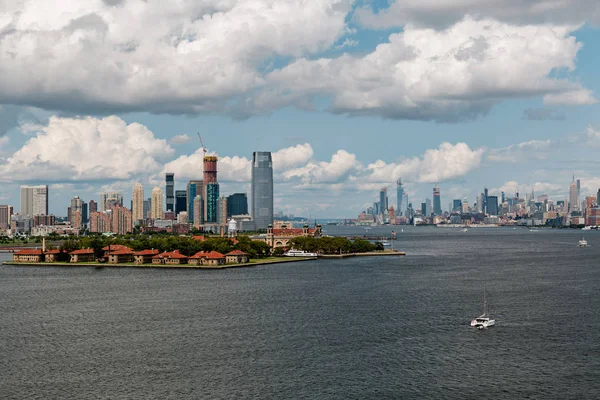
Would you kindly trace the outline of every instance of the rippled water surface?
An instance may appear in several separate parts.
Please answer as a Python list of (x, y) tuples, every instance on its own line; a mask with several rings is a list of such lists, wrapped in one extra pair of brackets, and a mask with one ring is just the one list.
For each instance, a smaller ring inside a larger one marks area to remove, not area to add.
[[(393, 246), (408, 252), (408, 256), (317, 261), (218, 271), (193, 270), (60, 268), (0, 266), (0, 399), (96, 399), (182, 399), (350, 399), (409, 398), (422, 399), (517, 398), (600, 399), (600, 232), (585, 232), (590, 248), (577, 248), (582, 231), (489, 229), (461, 232), (457, 229), (405, 228)], [(468, 327), (470, 319), (481, 313), (484, 280), (487, 284), (490, 308), (498, 326), (481, 332)], [(365, 232), (328, 226), (329, 234)], [(391, 231), (374, 228), (371, 234)]]

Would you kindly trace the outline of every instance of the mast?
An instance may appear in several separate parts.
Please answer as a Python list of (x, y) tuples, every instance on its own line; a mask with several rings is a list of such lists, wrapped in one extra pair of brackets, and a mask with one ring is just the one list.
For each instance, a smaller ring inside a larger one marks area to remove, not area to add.
[(486, 287), (488, 285), (484, 284), (484, 311), (483, 315), (486, 316), (487, 316), (487, 304)]

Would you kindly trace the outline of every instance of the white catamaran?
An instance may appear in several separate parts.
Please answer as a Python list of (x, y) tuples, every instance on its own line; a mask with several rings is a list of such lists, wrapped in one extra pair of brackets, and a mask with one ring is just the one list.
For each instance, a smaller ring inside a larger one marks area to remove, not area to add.
[(478, 329), (482, 329), (496, 325), (495, 324), (495, 319), (491, 319), (488, 314), (487, 305), (487, 300), (486, 289), (484, 286), (484, 311), (482, 315), (478, 317), (473, 319), (470, 324), (472, 327), (476, 327)]

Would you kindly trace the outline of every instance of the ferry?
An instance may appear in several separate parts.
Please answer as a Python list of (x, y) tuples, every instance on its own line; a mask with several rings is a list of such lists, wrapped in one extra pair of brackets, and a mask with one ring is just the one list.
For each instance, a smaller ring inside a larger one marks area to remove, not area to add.
[(307, 252), (299, 250), (290, 249), (288, 252), (284, 253), (284, 256), (289, 257), (317, 257), (317, 253)]

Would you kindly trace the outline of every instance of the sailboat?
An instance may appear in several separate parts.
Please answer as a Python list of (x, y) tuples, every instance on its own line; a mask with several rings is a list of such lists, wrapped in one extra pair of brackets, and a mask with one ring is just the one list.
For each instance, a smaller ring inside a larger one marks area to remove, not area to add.
[(478, 329), (482, 329), (496, 325), (495, 324), (495, 319), (491, 319), (488, 314), (487, 306), (487, 302), (486, 287), (484, 287), (484, 311), (482, 315), (476, 318), (471, 321), (470, 326), (475, 327)]

